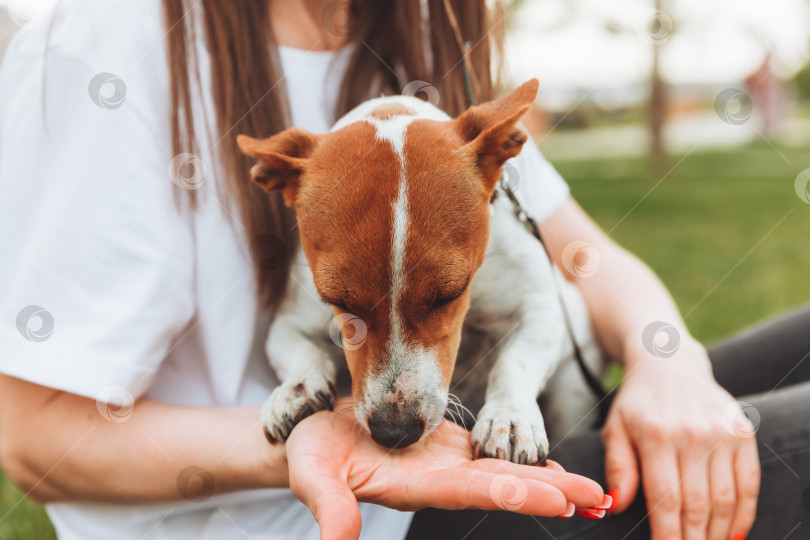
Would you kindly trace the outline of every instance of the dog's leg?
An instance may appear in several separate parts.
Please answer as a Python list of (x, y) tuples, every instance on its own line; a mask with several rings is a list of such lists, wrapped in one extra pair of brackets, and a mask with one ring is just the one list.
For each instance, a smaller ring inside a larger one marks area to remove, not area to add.
[(478, 312), (490, 317), (489, 329), (498, 344), (491, 353), (497, 356), (489, 376), (484, 403), (472, 432), (475, 457), (493, 457), (527, 464), (544, 463), (548, 452), (548, 440), (543, 419), (536, 400), (562, 359), (566, 337), (563, 317), (553, 280), (553, 270), (541, 246), (514, 219), (510, 208), (500, 205), (493, 216), (487, 259), (473, 281), (470, 319), (474, 319)]
[(267, 438), (272, 442), (286, 440), (293, 428), (298, 422), (317, 411), (331, 408), (337, 396), (335, 384), (336, 368), (333, 359), (334, 349), (338, 347), (324, 342), (323, 336), (332, 314), (331, 310), (318, 301), (311, 275), (305, 261), (298, 260), (294, 265), (290, 291), (270, 329), (266, 349), (269, 361), (281, 383), (264, 404), (261, 411), (261, 421)]
[(548, 440), (542, 415), (536, 401), (537, 397), (557, 367), (561, 356), (561, 341), (558, 337), (562, 330), (552, 320), (557, 317), (556, 311), (545, 306), (528, 306), (514, 315), (519, 318), (509, 335), (503, 335), (503, 341), (494, 351), (498, 356), (489, 375), (485, 401), (472, 432), (472, 438), (476, 457), (490, 457), (528, 464), (543, 463), (548, 453)]

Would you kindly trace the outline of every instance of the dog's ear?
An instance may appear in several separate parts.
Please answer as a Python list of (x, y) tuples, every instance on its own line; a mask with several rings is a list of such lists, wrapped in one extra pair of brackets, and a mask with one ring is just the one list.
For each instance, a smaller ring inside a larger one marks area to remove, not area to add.
[(538, 90), (539, 82), (533, 78), (502, 98), (476, 106), (471, 107), (454, 121), (456, 130), (477, 159), (477, 164), (486, 183), (486, 187), (490, 192), (494, 187), (499, 177), (501, 168), (507, 160), (518, 155), (528, 137), (526, 133), (516, 122), (529, 110)]
[(281, 190), (287, 206), (293, 206), (301, 175), (309, 157), (318, 144), (319, 137), (303, 130), (296, 128), (290, 128), (266, 139), (258, 140), (245, 135), (237, 135), (237, 142), (242, 152), (249, 156), (257, 159), (256, 164), (250, 170), (251, 180), (268, 192)]

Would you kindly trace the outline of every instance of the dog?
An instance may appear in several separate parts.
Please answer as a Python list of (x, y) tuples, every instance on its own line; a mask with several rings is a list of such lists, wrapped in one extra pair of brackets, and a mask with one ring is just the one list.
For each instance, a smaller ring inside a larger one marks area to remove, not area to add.
[[(350, 373), (354, 414), (376, 443), (394, 450), (419, 442), (442, 421), (446, 412), (453, 373), (481, 373), (485, 365), (488, 378), (484, 400), (471, 434), (475, 458), (490, 457), (526, 464), (545, 463), (550, 445), (537, 398), (551, 380), (544, 402), (561, 428), (569, 432), (593, 405), (577, 371), (555, 281), (562, 287), (576, 336), (594, 370), (602, 369), (582, 298), (550, 262), (540, 243), (521, 225), (506, 197), (494, 197), (504, 163), (519, 154), (528, 137), (517, 122), (529, 110), (539, 86), (533, 79), (498, 100), (471, 107), (455, 120), (426, 101), (406, 96), (383, 97), (364, 102), (339, 120), (328, 134), (315, 135), (294, 127), (261, 141), (241, 134), (237, 142), (244, 153), (256, 160), (250, 179), (267, 191), (281, 191), (286, 204), (296, 210), (301, 245), (294, 261), (290, 286), (270, 330), (266, 346), (269, 361), (281, 382), (262, 407), (261, 421), (270, 442), (286, 440), (296, 423), (312, 413), (331, 407), (337, 396), (335, 383), (340, 351), (327, 336), (330, 321)], [(462, 336), (471, 332), (488, 337), (494, 346), (485, 357), (455, 366)]]

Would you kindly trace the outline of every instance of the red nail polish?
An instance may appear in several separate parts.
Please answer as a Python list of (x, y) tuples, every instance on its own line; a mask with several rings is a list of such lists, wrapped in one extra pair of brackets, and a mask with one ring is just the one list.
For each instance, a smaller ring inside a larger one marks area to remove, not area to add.
[(742, 533), (738, 533), (734, 535), (731, 540), (745, 540), (745, 535)]
[(561, 514), (556, 517), (565, 518), (569, 518), (573, 516), (576, 508), (574, 504), (574, 503), (569, 502), (567, 505), (566, 511), (562, 514)]
[(589, 519), (600, 519), (604, 518), (606, 514), (605, 510), (576, 510), (576, 514)]
[(613, 499), (609, 494), (604, 495), (600, 504), (593, 507), (593, 509), (602, 510), (609, 510), (613, 505)]
[(619, 493), (619, 489), (614, 487), (608, 491), (608, 496), (611, 496), (612, 503), (607, 510), (609, 512), (613, 510), (616, 506), (618, 502), (620, 491)]

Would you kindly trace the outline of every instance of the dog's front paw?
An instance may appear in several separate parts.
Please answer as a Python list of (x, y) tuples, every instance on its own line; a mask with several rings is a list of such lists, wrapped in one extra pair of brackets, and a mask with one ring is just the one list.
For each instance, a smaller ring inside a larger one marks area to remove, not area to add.
[(337, 397), (337, 391), (333, 382), (320, 375), (311, 375), (304, 379), (293, 382), (286, 382), (276, 388), (261, 408), (261, 420), (267, 439), (272, 443), (286, 440), (296, 424), (308, 416), (320, 410), (327, 409), (331, 410)]
[(539, 463), (545, 466), (549, 446), (542, 416), (536, 403), (530, 401), (526, 403), (490, 402), (486, 403), (480, 412), (471, 434), (474, 458), (490, 458), (505, 459), (515, 463), (533, 465)]

